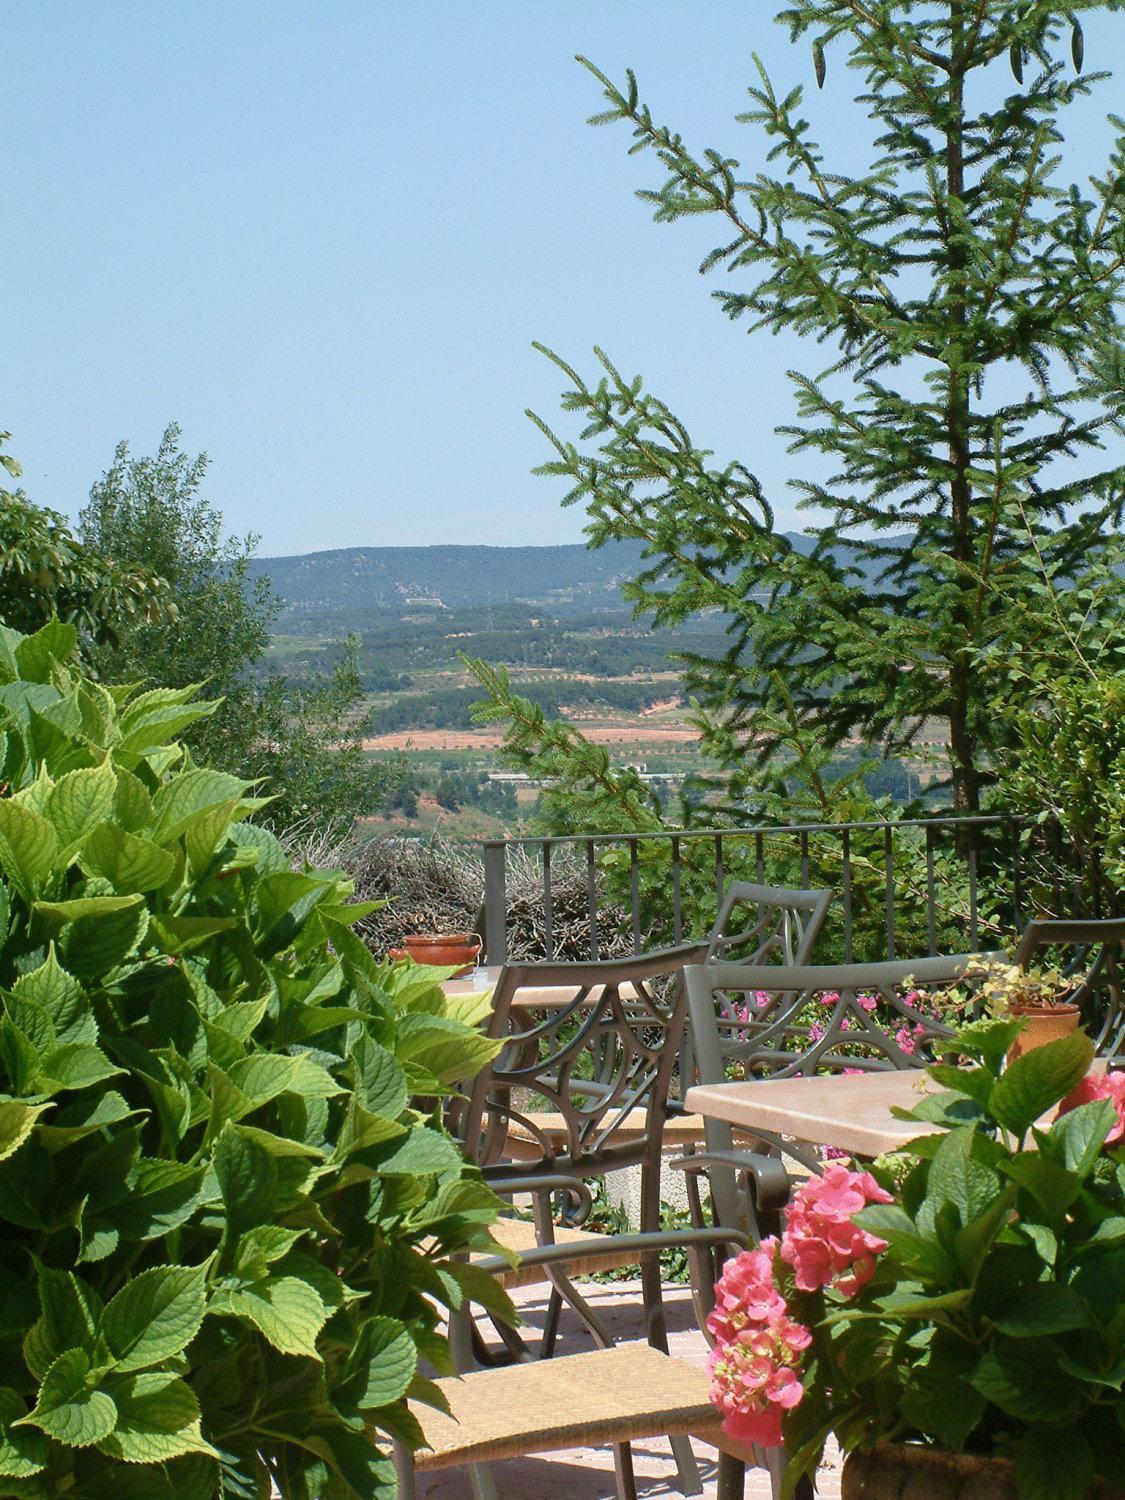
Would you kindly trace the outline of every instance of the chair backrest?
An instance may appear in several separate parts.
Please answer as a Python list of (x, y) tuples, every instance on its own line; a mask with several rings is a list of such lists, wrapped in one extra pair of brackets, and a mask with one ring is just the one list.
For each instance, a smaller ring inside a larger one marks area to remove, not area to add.
[(1125, 1049), (1125, 918), (1106, 919), (1040, 919), (1031, 921), (1022, 935), (1014, 961), (1025, 968), (1041, 950), (1052, 948), (1069, 948), (1073, 954), (1060, 966), (1067, 975), (1083, 975), (1069, 999), (1080, 1006), (1083, 1023), (1093, 1038), (1100, 1054), (1111, 1059), (1121, 1059)]
[(734, 881), (727, 888), (708, 942), (708, 959), (753, 964), (775, 963), (789, 965), (807, 963), (833, 897), (831, 890), (789, 888)]
[(685, 970), (698, 1080), (717, 1083), (737, 1070), (741, 1076), (757, 1078), (790, 1077), (821, 1071), (868, 1070), (919, 1067), (927, 1040), (950, 1035), (950, 1030), (914, 992), (953, 985), (977, 955), (968, 954), (870, 963), (787, 966), (754, 966), (710, 963)]
[[(660, 1149), (674, 1067), (686, 1017), (686, 994), (682, 980), (684, 965), (704, 960), (706, 945), (696, 944), (627, 959), (582, 963), (547, 963), (505, 966), (496, 986), (489, 1035), (504, 1039), (503, 1051), (476, 1077), (466, 1100), (451, 1112), (451, 1124), (468, 1156), (495, 1177), (554, 1172), (590, 1176), (641, 1162), (653, 1166), (651, 1191), (657, 1191)], [(509, 1161), (504, 1154), (510, 1126), (519, 1131), (523, 1155)], [(533, 996), (534, 1010), (520, 994), (534, 989), (563, 991), (550, 998)], [(643, 1130), (635, 1129), (636, 1114), (626, 1128), (626, 1119), (634, 1110), (643, 1112)], [(554, 1116), (547, 1128), (542, 1116)]]
[[(852, 1068), (865, 1071), (920, 1067), (926, 1040), (951, 1035), (950, 1029), (910, 998), (914, 991), (953, 985), (976, 956), (966, 954), (899, 961), (831, 965), (759, 966), (708, 963), (685, 968), (695, 1082), (713, 1084), (735, 1077), (779, 1078)], [(711, 1193), (719, 1216), (739, 1212), (733, 1172), (711, 1171)], [(730, 1124), (705, 1118), (705, 1138), (709, 1152), (730, 1151), (734, 1142)], [(819, 1170), (817, 1154), (761, 1134), (763, 1144), (813, 1170)]]

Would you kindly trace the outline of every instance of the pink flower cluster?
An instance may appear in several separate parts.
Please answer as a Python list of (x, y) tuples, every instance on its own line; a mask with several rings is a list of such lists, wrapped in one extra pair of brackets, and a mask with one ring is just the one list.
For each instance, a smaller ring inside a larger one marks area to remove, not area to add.
[(852, 1216), (869, 1203), (891, 1203), (893, 1197), (879, 1186), (868, 1172), (854, 1172), (839, 1164), (829, 1164), (819, 1177), (812, 1178), (797, 1191), (787, 1213), (787, 1225), (781, 1248), (781, 1258), (793, 1267), (796, 1286), (802, 1291), (814, 1291), (832, 1283), (844, 1296), (853, 1296), (869, 1281), (874, 1269), (874, 1256), (886, 1248), (886, 1242), (852, 1223)]
[(709, 1330), (717, 1341), (710, 1354), (711, 1401), (723, 1415), (723, 1431), (738, 1441), (776, 1447), (782, 1440), (782, 1413), (798, 1404), (804, 1392), (799, 1371), (800, 1355), (812, 1343), (810, 1330), (789, 1318), (787, 1304), (774, 1283), (778, 1240), (771, 1238), (728, 1262), (716, 1287), (716, 1307), (707, 1320)]
[(723, 1432), (738, 1441), (776, 1447), (782, 1440), (782, 1414), (802, 1400), (801, 1355), (813, 1340), (809, 1329), (791, 1318), (788, 1305), (777, 1285), (785, 1265), (792, 1266), (797, 1289), (811, 1292), (832, 1284), (845, 1296), (854, 1296), (873, 1274), (874, 1258), (887, 1244), (852, 1223), (851, 1216), (866, 1204), (893, 1201), (868, 1174), (834, 1163), (801, 1187), (789, 1209), (782, 1241), (771, 1238), (727, 1262), (716, 1288), (716, 1305), (708, 1320), (708, 1330), (716, 1341), (710, 1357), (711, 1401), (723, 1415)]
[(1107, 1072), (1101, 1075), (1089, 1074), (1060, 1102), (1058, 1113), (1062, 1115), (1082, 1105), (1104, 1099), (1110, 1100), (1114, 1106), (1117, 1118), (1106, 1139), (1106, 1145), (1113, 1145), (1125, 1139), (1125, 1072)]

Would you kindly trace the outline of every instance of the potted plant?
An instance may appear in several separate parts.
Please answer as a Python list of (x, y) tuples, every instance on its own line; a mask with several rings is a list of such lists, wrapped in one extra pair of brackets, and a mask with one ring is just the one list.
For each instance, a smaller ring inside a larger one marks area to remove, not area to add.
[(455, 971), (452, 977), (469, 972), (474, 966), (483, 947), (478, 935), (465, 932), (451, 932), (435, 934), (411, 933), (403, 939), (403, 947), (391, 949), (388, 956), (393, 960), (409, 959), (417, 963), (433, 967), (450, 968)]
[(1021, 1022), (990, 1018), (966, 1026), (948, 1046), (964, 1064), (939, 1063), (927, 1070), (943, 1091), (923, 1097), (909, 1117), (939, 1126), (862, 1173), (835, 1162), (796, 1192), (783, 1234), (727, 1263), (709, 1322), (713, 1397), (730, 1437), (790, 1448), (785, 1493), (815, 1469), (830, 1433), (845, 1451), (844, 1500), (910, 1495), (1065, 1500), (1122, 1494), (1125, 1477), (1125, 1073), (1089, 1074), (1093, 1045), (1083, 1033), (1071, 1034), (1004, 1063)]
[(979, 958), (966, 967), (962, 983), (955, 989), (929, 997), (933, 1004), (947, 1015), (963, 1018), (968, 1011), (997, 1019), (1016, 1018), (1022, 1023), (1009, 1051), (1011, 1059), (1074, 1032), (1080, 1024), (1080, 1007), (1068, 999), (1080, 986), (1081, 976), (1069, 976), (1056, 969), (1027, 968), (995, 958)]

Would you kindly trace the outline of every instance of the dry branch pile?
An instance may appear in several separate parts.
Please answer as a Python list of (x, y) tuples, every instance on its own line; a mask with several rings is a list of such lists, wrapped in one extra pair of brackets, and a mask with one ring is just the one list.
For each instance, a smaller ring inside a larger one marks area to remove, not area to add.
[[(357, 928), (379, 956), (414, 932), (481, 931), (483, 924), (484, 881), (480, 852), (472, 846), (436, 838), (426, 841), (397, 838), (335, 841), (328, 837), (303, 840), (293, 852), (316, 866), (342, 866), (355, 881), (359, 900), (387, 900), (388, 906), (364, 919)], [(543, 961), (547, 956), (542, 864), (517, 846), (509, 849), (507, 874), (508, 950), (511, 960)], [(584, 961), (591, 956), (586, 869), (578, 860), (569, 860), (556, 851), (552, 864), (552, 908), (553, 958)], [(631, 952), (626, 913), (599, 902), (598, 917), (599, 957), (607, 958)]]

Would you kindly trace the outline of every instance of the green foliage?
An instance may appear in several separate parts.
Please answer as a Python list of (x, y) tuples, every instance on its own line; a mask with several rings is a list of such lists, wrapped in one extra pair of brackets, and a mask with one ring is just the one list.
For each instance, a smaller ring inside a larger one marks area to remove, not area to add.
[(224, 538), (222, 515), (199, 494), (207, 468), (206, 454), (191, 459), (179, 448), (179, 427), (167, 427), (155, 456), (131, 459), (127, 444), (118, 444), (112, 465), (94, 486), (80, 521), (85, 542), (97, 554), (149, 566), (165, 581), (178, 609), (175, 623), (135, 621), (93, 656), (100, 674), (108, 680), (150, 682), (178, 688), (201, 683), (223, 700), (215, 713), (194, 726), (187, 738), (194, 754), (248, 779), (269, 775), (278, 793), (266, 818), (279, 829), (315, 817), (322, 823), (346, 821), (375, 810), (389, 777), (367, 762), (361, 746), (366, 722), (352, 641), (331, 670), (297, 686), (276, 672), (262, 680), (250, 674), (269, 646), (271, 627), (280, 606), (266, 577), (250, 575), (255, 538)]
[(0, 1005), (0, 1495), (42, 1500), (138, 1496), (266, 1500), (272, 1483), (285, 1500), (331, 1500), (394, 1495), (386, 1436), (420, 1441), (405, 1399), (432, 1400), (432, 1388), (415, 1373), (419, 1356), (447, 1367), (438, 1307), (460, 1305), (464, 1270), (453, 1253), (482, 1242), (499, 1205), (441, 1127), (434, 1105), (492, 1054), (467, 1007), (443, 999), (436, 971), (378, 965), (351, 927), (365, 912), (338, 871), (293, 870), (274, 835), (246, 819), (265, 805), (247, 779), (193, 762), (176, 737), (214, 711), (188, 688), (108, 688), (73, 666), (76, 628), (54, 622), (30, 638), (0, 629)]
[[(507, 671), (461, 656), (489, 694), (474, 715), (480, 723), (506, 723), (502, 753), (512, 765), (554, 782), (542, 792), (537, 820), (539, 830), (553, 835), (670, 832), (694, 824), (721, 823), (729, 810), (691, 801), (692, 787), (666, 808), (633, 769), (614, 766), (607, 751), (586, 739), (574, 725), (548, 719), (539, 706), (513, 692)], [(869, 822), (877, 826), (850, 830), (847, 848), (852, 910), (851, 956), (858, 960), (886, 957), (886, 854), (883, 825), (902, 819), (904, 809), (886, 797), (875, 799), (864, 790), (865, 760), (832, 780), (831, 756), (808, 729), (793, 721), (785, 733), (790, 765), (801, 767), (792, 787), (769, 786), (739, 824)], [(842, 890), (845, 882), (843, 839), (830, 829), (801, 841), (785, 834), (724, 840), (724, 878)], [(901, 952), (924, 952), (928, 944), (928, 871), (925, 830), (907, 825), (895, 830), (895, 931)], [(670, 903), (673, 845), (667, 838), (637, 844), (638, 913), (647, 944), (656, 947), (676, 940)], [(943, 951), (962, 951), (970, 945), (974, 909), (965, 864), (952, 849), (937, 845), (933, 852), (935, 883), (939, 893), (935, 941)], [(716, 853), (709, 838), (679, 839), (682, 933), (705, 936), (716, 918)], [(631, 913), (633, 872), (628, 844), (599, 846), (602, 887), (610, 907)], [(1005, 889), (984, 857), (980, 867), (989, 873), (989, 900), (978, 902), (975, 913), (977, 936), (995, 943), (1004, 929)], [(816, 954), (821, 961), (846, 957), (842, 902), (831, 908)]]
[(1021, 811), (1048, 810), (1055, 814), (1083, 859), (1091, 888), (1113, 904), (1125, 889), (1125, 672), (1059, 681), (1034, 708), (1017, 716), (1018, 748), (1002, 780), (1010, 802)]
[[(64, 516), (31, 504), (22, 491), (11, 492), (0, 488), (0, 622), (26, 633), (34, 632), (55, 616), (76, 626), (84, 643), (111, 643), (121, 630), (148, 619), (170, 624), (177, 615), (164, 582), (148, 568), (145, 558), (123, 567), (120, 559), (104, 557), (74, 536)], [(0, 465), (13, 479), (22, 473), (19, 464), (7, 454), (0, 453)], [(0, 431), (0, 446), (11, 436)]]
[(1019, 1023), (985, 1020), (965, 1029), (948, 1046), (971, 1066), (929, 1070), (946, 1091), (928, 1096), (910, 1116), (943, 1127), (877, 1164), (875, 1171), (897, 1201), (862, 1209), (855, 1221), (887, 1243), (870, 1282), (850, 1301), (835, 1291), (794, 1295), (796, 1313), (816, 1331), (805, 1398), (785, 1420), (786, 1442), (804, 1450), (800, 1469), (811, 1470), (829, 1428), (846, 1448), (905, 1437), (952, 1450), (1013, 1458), (1021, 1500), (1084, 1496), (1096, 1471), (1115, 1486), (1125, 1483), (1120, 1436), (1125, 1410), (1125, 1147), (1106, 1139), (1117, 1131), (1118, 1114), (1109, 1098), (1078, 1104), (1046, 1126), (1037, 1124), (1085, 1077), (1094, 1050), (1082, 1032), (1026, 1053), (1005, 1068), (1002, 1061)]
[(664, 403), (599, 352), (594, 381), (551, 354), (569, 384), (561, 404), (584, 424), (577, 444), (537, 420), (557, 455), (540, 470), (569, 480), (568, 501), (588, 508), (591, 542), (640, 541), (647, 564), (626, 592), (657, 624), (678, 624), (711, 608), (731, 622), (726, 648), (685, 658), (686, 686), (698, 705), (706, 752), (720, 763), (729, 805), (741, 809), (769, 776), (793, 779), (785, 750), (798, 733), (829, 749), (855, 738), (887, 755), (911, 747), (927, 720), (947, 725), (954, 809), (975, 812), (1007, 725), (993, 709), (1004, 683), (1002, 651), (988, 668), (980, 655), (1036, 620), (1036, 584), (1025, 563), (1028, 529), (1054, 581), (1074, 585), (1113, 543), (1125, 500), (1125, 468), (1100, 454), (1125, 417), (1119, 301), (1125, 280), (1125, 130), (1084, 187), (1060, 175), (1064, 114), (1104, 76), (1073, 71), (1072, 27), (1084, 9), (1120, 9), (1117, 0), (1037, 0), (1029, 5), (891, 0), (879, 5), (799, 0), (779, 15), (795, 41), (809, 37), (819, 78), (842, 51), (863, 80), (859, 102), (876, 129), (875, 159), (857, 176), (836, 169), (803, 116), (801, 86), (780, 94), (760, 64), (743, 120), (756, 127), (776, 168), (747, 175), (726, 151), (693, 152), (642, 103), (632, 73), (621, 88), (592, 66), (608, 105), (593, 122), (629, 125), (635, 152), (652, 152), (666, 177), (641, 195), (660, 222), (711, 215), (722, 239), (701, 268), (728, 274), (717, 302), (752, 331), (792, 331), (829, 347), (827, 370), (792, 374), (796, 417), (783, 431), (801, 468), (791, 484), (816, 516), (817, 540), (807, 555), (780, 533), (759, 480), (738, 460), (720, 465)]

